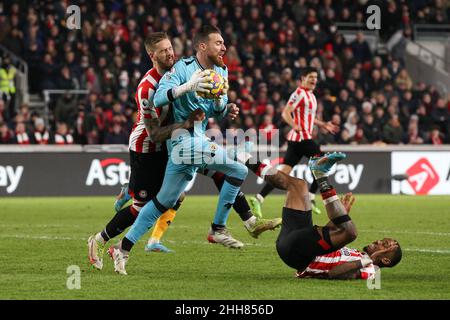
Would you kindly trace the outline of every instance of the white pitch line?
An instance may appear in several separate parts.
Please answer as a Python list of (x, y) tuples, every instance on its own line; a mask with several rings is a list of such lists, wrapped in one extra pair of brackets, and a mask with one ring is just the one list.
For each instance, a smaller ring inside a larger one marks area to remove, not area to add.
[(450, 236), (450, 233), (437, 232), (419, 231), (412, 231), (404, 230), (400, 231), (390, 230), (359, 230), (360, 232), (367, 233), (386, 233), (405, 234), (414, 234), (423, 235), (442, 236)]
[(18, 234), (10, 235), (6, 234), (4, 235), (0, 235), (0, 238), (11, 238), (22, 239), (41, 240), (74, 240), (78, 241), (81, 240), (85, 240), (83, 239), (78, 239), (70, 237), (50, 236), (45, 235), (41, 236), (37, 236), (23, 235)]
[(450, 254), (450, 250), (435, 249), (431, 249), (413, 248), (405, 248), (404, 251), (413, 252), (433, 253), (444, 254)]
[[(34, 236), (18, 234), (4, 234), (0, 236), (0, 238), (9, 239), (13, 238), (14, 239), (44, 240), (60, 240), (83, 241), (87, 241), (87, 238), (78, 238), (68, 237), (52, 236), (44, 235), (38, 236)], [(439, 249), (417, 248), (403, 248), (402, 250), (409, 252), (429, 253), (446, 254), (450, 254), (450, 249)], [(177, 245), (212, 245), (206, 241), (194, 240), (180, 240), (182, 241), (166, 239), (164, 242)], [(257, 243), (243, 243), (247, 246), (251, 246), (267, 248), (274, 248), (276, 244), (270, 245), (263, 244)], [(147, 240), (140, 240), (139, 243), (145, 243)]]

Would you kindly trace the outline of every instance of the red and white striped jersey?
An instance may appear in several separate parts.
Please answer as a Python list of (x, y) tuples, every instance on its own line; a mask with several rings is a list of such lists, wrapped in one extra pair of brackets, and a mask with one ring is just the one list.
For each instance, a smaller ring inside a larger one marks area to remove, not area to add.
[(135, 99), (138, 109), (138, 113), (136, 121), (132, 129), (129, 140), (129, 148), (135, 152), (144, 153), (149, 153), (163, 150), (161, 149), (163, 144), (153, 142), (150, 137), (149, 137), (145, 128), (144, 119), (160, 118), (161, 127), (165, 125), (170, 121), (169, 111), (169, 105), (157, 108), (154, 107), (153, 97), (159, 85), (159, 82), (162, 76), (158, 74), (156, 68), (151, 68), (144, 76), (139, 83), (135, 97)]
[(314, 123), (317, 107), (317, 101), (313, 92), (302, 87), (298, 87), (291, 95), (288, 101), (288, 105), (293, 106), (293, 111), (294, 123), (302, 129), (298, 132), (293, 129), (288, 133), (287, 140), (295, 142), (299, 142), (304, 140), (308, 140), (312, 139), (312, 135)]
[[(304, 271), (295, 273), (298, 278), (326, 278), (329, 271), (335, 266), (343, 264), (347, 262), (361, 260), (366, 253), (361, 252), (355, 249), (345, 247), (325, 255), (317, 256), (308, 266)], [(371, 264), (363, 268), (360, 269), (360, 275), (361, 279), (374, 279), (376, 271), (374, 266), (375, 265)]]

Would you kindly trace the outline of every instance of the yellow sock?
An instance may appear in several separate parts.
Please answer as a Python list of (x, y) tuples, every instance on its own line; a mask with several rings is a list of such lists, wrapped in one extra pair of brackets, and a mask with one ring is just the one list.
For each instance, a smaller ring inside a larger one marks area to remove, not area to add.
[(151, 240), (155, 240), (159, 241), (167, 229), (174, 219), (176, 215), (176, 211), (172, 209), (168, 209), (165, 213), (163, 213), (157, 221), (155, 225), (154, 229), (151, 235)]

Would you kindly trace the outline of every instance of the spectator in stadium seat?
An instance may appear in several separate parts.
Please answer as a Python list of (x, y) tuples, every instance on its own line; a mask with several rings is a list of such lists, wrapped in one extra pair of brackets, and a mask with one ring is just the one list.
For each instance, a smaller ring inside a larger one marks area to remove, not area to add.
[(13, 133), (5, 122), (0, 122), (0, 144), (14, 144), (15, 142)]
[(263, 121), (259, 127), (259, 130), (263, 130), (261, 131), (265, 134), (265, 138), (268, 144), (270, 144), (272, 140), (272, 138), (275, 134), (275, 130), (278, 128), (273, 124), (273, 119), (271, 115), (266, 114), (263, 118)]
[(371, 75), (368, 81), (367, 80), (367, 85), (366, 90), (370, 92), (376, 91), (380, 91), (383, 87), (385, 83), (382, 79), (381, 76), (381, 72), (377, 69), (373, 69), (371, 73)]
[(350, 144), (351, 142), (351, 138), (348, 129), (344, 128), (343, 128), (337, 140), (339, 144)]
[(350, 139), (354, 139), (353, 138), (355, 135), (358, 128), (358, 124), (357, 126), (359, 119), (357, 113), (354, 111), (353, 111), (348, 114), (348, 115), (346, 123), (344, 124), (344, 128), (348, 130), (348, 134)]
[(77, 111), (77, 104), (76, 97), (72, 94), (70, 92), (66, 92), (66, 93), (60, 96), (57, 101), (54, 112), (55, 120), (56, 122), (60, 122), (71, 123), (75, 119)]
[(79, 88), (79, 84), (77, 79), (73, 76), (68, 66), (64, 65), (61, 70), (57, 81), (58, 89), (68, 89), (70, 90)]
[(395, 79), (395, 84), (401, 91), (410, 90), (412, 89), (413, 83), (406, 69), (401, 69), (401, 70), (398, 75)]
[(54, 137), (54, 141), (56, 145), (69, 145), (74, 143), (74, 141), (73, 137), (69, 131), (67, 124), (63, 122), (59, 122), (61, 123), (57, 123), (57, 128)]
[[(401, 107), (403, 109), (409, 110), (408, 111), (409, 114), (413, 114), (416, 110), (418, 106), (417, 101), (418, 100), (414, 99), (413, 94), (411, 90), (408, 90), (404, 91), (400, 101)], [(405, 111), (404, 111), (405, 113), (407, 112)]]
[(34, 144), (46, 145), (50, 143), (52, 143), (52, 141), (50, 141), (51, 136), (49, 130), (46, 128), (44, 120), (41, 118), (37, 118), (34, 122), (34, 128), (31, 141), (33, 145)]
[(413, 115), (410, 119), (408, 126), (407, 136), (405, 140), (405, 143), (410, 144), (423, 144), (424, 140), (420, 131), (419, 130), (419, 119), (417, 115)]
[(379, 124), (374, 122), (374, 116), (371, 114), (367, 114), (363, 116), (363, 120), (362, 129), (363, 129), (364, 135), (367, 139), (369, 143), (373, 143), (377, 141), (381, 140), (381, 128)]
[(54, 61), (52, 55), (48, 53), (47, 52), (44, 56), (43, 61), (40, 67), (41, 71), (42, 81), (40, 89), (42, 90), (47, 89), (55, 89), (57, 88), (57, 84), (54, 80), (57, 73), (59, 69), (57, 65)]
[(342, 86), (336, 78), (336, 75), (334, 70), (329, 68), (326, 72), (326, 76), (325, 80), (321, 83), (319, 83), (319, 87), (323, 89), (327, 89), (331, 94), (331, 95), (335, 96), (339, 94), (339, 91)]
[(434, 124), (438, 127), (440, 132), (441, 132), (445, 135), (449, 134), (450, 118), (450, 114), (446, 106), (446, 103), (444, 99), (440, 98), (436, 101), (436, 106), (431, 113), (431, 118)]
[(419, 130), (424, 132), (428, 131), (430, 127), (432, 124), (432, 120), (430, 116), (429, 116), (425, 106), (422, 104), (420, 104), (416, 111), (416, 114), (419, 118)]
[(378, 106), (375, 108), (374, 119), (374, 123), (382, 128), (384, 127), (388, 120), (388, 116), (385, 112), (384, 108), (380, 106)]
[(124, 144), (124, 145), (128, 144), (128, 134), (125, 133), (120, 123), (117, 122), (113, 124), (112, 130), (107, 133), (105, 137), (104, 143), (107, 144)]
[(351, 47), (356, 61), (360, 63), (364, 63), (371, 60), (372, 54), (369, 46), (367, 42), (363, 33), (359, 31), (356, 35), (356, 39), (351, 43)]
[(31, 143), (30, 137), (31, 135), (27, 132), (25, 123), (21, 122), (19, 122), (16, 124), (15, 133), (15, 139), (14, 143), (22, 145), (27, 145)]
[(352, 144), (368, 144), (369, 142), (367, 138), (366, 138), (364, 134), (364, 129), (363, 131), (362, 127), (358, 127), (355, 134), (353, 138)]
[(394, 114), (395, 115), (392, 115), (388, 122), (383, 128), (383, 141), (390, 144), (401, 144), (404, 138), (404, 132), (399, 120), (398, 115)]
[[(16, 27), (12, 27), (11, 30), (2, 41), (2, 44), (12, 52), (17, 55), (22, 55), (24, 50), (24, 39), (23, 41), (24, 36), (22, 31), (18, 28)], [(11, 20), (15, 19), (12, 15)], [(3, 30), (7, 31), (6, 28)]]
[(427, 142), (427, 143), (435, 145), (442, 145), (444, 142), (444, 135), (440, 132), (438, 127), (437, 126), (433, 126), (430, 132), (428, 141)]
[(250, 116), (245, 116), (242, 128), (245, 131), (253, 129), (254, 131), (256, 128), (256, 126), (254, 122), (254, 118)]
[(431, 94), (429, 92), (425, 92), (423, 96), (422, 97), (422, 101), (421, 101), (424, 106), (425, 106), (427, 114), (429, 114), (430, 115), (433, 109), (433, 103)]

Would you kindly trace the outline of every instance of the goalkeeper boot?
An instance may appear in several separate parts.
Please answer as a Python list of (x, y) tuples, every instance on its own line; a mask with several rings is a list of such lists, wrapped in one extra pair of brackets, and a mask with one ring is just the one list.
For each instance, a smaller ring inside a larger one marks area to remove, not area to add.
[(280, 226), (282, 222), (282, 218), (268, 219), (256, 218), (256, 219), (255, 223), (248, 227), (246, 225), (246, 228), (250, 235), (254, 238), (258, 238), (259, 235), (264, 232), (268, 230), (273, 230)]
[(327, 176), (329, 172), (335, 163), (346, 158), (346, 154), (341, 152), (331, 152), (333, 153), (328, 153), (320, 157), (313, 157), (309, 159), (308, 165), (313, 174), (316, 179), (322, 177)]
[(175, 251), (171, 250), (162, 244), (158, 242), (158, 243), (147, 244), (144, 249), (145, 249), (146, 252), (156, 252), (171, 253), (175, 253), (173, 252)]
[(249, 205), (252, 212), (256, 217), (261, 218), (262, 218), (262, 207), (261, 209), (262, 204), (260, 200), (256, 197), (251, 197), (249, 200)]
[(88, 256), (90, 264), (95, 268), (99, 270), (103, 269), (103, 257), (105, 246), (106, 245), (102, 242), (98, 241), (95, 239), (95, 235), (93, 235), (89, 237), (88, 242)]
[(211, 243), (219, 243), (227, 247), (237, 249), (243, 248), (244, 244), (238, 240), (234, 239), (227, 229), (226, 228), (215, 230), (214, 231), (211, 227), (208, 233), (207, 240)]
[(129, 257), (129, 252), (122, 250), (119, 242), (119, 244), (112, 246), (109, 248), (108, 253), (111, 258), (114, 262), (114, 271), (122, 275), (127, 275), (127, 273), (125, 267)]
[(114, 203), (114, 208), (116, 212), (119, 212), (124, 204), (128, 202), (131, 198), (131, 197), (128, 192), (128, 184), (124, 184), (123, 186), (122, 184), (121, 190)]

